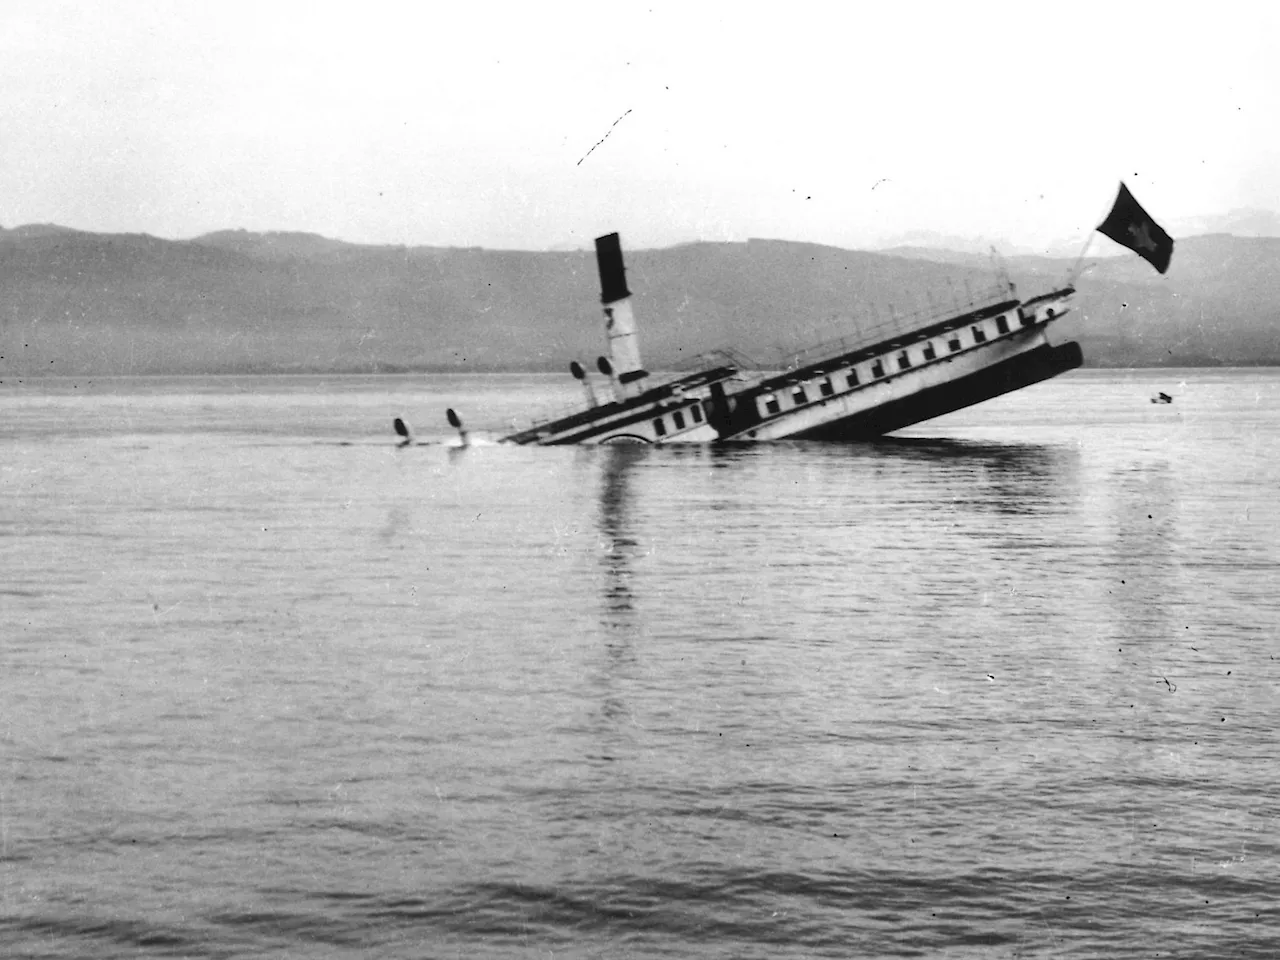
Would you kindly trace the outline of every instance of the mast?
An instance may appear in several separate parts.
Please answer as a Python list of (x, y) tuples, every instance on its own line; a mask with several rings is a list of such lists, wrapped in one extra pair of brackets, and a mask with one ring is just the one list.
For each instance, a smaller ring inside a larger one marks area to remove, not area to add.
[(612, 233), (595, 240), (596, 252), (602, 292), (602, 302), (613, 375), (623, 398), (629, 398), (643, 392), (642, 382), (648, 375), (641, 362), (634, 316), (630, 301), (631, 293), (627, 288), (619, 235)]
[(1095, 231), (1091, 230), (1088, 235), (1085, 242), (1068, 275), (1066, 285), (1073, 288), (1081, 273), (1081, 265), (1093, 241)]

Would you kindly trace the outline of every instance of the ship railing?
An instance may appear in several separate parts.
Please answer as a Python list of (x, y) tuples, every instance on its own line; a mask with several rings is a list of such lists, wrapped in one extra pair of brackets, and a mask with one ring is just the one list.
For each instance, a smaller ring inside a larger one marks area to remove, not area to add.
[(511, 418), (507, 421), (506, 425), (510, 433), (521, 432), (554, 422), (563, 418), (580, 413), (588, 408), (584, 399), (574, 403), (563, 403), (541, 407), (530, 413)]
[[(646, 382), (646, 388), (654, 388), (682, 379), (692, 371), (727, 366), (735, 369), (756, 372), (762, 369), (745, 354), (732, 348), (718, 348), (699, 355), (679, 365), (669, 373), (653, 374)], [(542, 426), (570, 416), (585, 412), (589, 407), (584, 399), (579, 401), (546, 406), (528, 414), (509, 419), (506, 424), (510, 432), (520, 432)], [(593, 386), (600, 405), (608, 403), (614, 396), (611, 383), (609, 386)]]
[(796, 352), (783, 355), (778, 364), (780, 369), (788, 371), (811, 365), (829, 357), (839, 356), (880, 343), (910, 336), (921, 330), (950, 318), (959, 316), (1015, 297), (1012, 284), (1003, 280), (993, 285), (962, 297), (952, 296), (941, 302), (930, 299), (928, 304), (909, 313), (900, 314), (890, 305), (890, 316), (867, 325), (860, 325), (852, 332), (838, 337), (826, 339)]
[[(547, 425), (567, 417), (583, 413), (590, 409), (585, 397), (575, 401), (563, 402), (541, 406), (531, 412), (509, 419), (506, 424), (510, 432), (520, 432)], [(593, 387), (599, 406), (603, 406), (614, 399), (612, 384), (597, 381)], [(668, 379), (676, 379), (676, 377), (654, 378), (655, 386)]]
[(757, 371), (761, 368), (758, 363), (741, 351), (731, 347), (720, 347), (702, 353), (677, 365), (675, 369), (682, 372), (688, 372), (701, 369), (729, 366), (739, 370)]

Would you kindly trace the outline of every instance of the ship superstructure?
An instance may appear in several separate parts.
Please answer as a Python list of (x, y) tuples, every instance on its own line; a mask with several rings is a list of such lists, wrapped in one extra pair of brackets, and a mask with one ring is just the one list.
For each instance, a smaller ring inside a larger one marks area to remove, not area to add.
[(876, 437), (1038, 382), (1081, 365), (1082, 357), (1078, 344), (1050, 345), (1045, 327), (1068, 311), (1073, 288), (1067, 287), (1025, 302), (1010, 298), (990, 303), (867, 344), (829, 354), (804, 365), (764, 379), (736, 394), (728, 417), (717, 423), (721, 439), (754, 441), (783, 439), (854, 440)]
[(873, 438), (1042, 381), (1082, 365), (1082, 351), (1074, 341), (1054, 346), (1047, 337), (1048, 326), (1068, 312), (1074, 289), (1069, 285), (1024, 301), (1006, 279), (993, 291), (951, 311), (892, 321), (861, 335), (814, 347), (792, 358), (781, 373), (757, 373), (728, 350), (690, 372), (663, 378), (653, 377), (643, 366), (618, 233), (595, 240), (609, 357), (600, 357), (597, 368), (609, 381), (609, 397), (602, 402), (578, 363), (570, 368), (586, 389), (587, 402), (582, 409), (536, 421), (501, 438), (503, 443), (546, 444), (759, 442), (786, 439), (847, 441)]

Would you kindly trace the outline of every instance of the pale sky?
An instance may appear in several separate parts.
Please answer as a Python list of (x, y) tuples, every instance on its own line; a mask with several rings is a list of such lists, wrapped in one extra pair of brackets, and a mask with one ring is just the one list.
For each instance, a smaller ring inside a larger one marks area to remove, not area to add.
[(1080, 238), (1102, 219), (1121, 179), (1162, 223), (1249, 206), (1280, 211), (1280, 17), (1265, 3), (799, 3), (590, 3), (192, 2), (0, 0), (0, 225), (51, 222), (86, 230), (185, 238), (216, 229), (301, 230), (355, 242), (540, 248), (588, 245), (597, 234), (618, 229), (631, 249), (686, 241), (772, 237), (858, 247), (877, 246), (914, 230), (1000, 239), (1027, 247)]

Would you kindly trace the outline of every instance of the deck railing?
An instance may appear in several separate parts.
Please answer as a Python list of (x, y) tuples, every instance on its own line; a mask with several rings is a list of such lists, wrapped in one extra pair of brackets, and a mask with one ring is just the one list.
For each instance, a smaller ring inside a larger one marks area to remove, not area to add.
[(1013, 285), (1004, 280), (973, 293), (967, 290), (964, 297), (953, 295), (942, 301), (930, 300), (928, 304), (909, 313), (898, 314), (891, 304), (888, 319), (881, 319), (878, 312), (872, 314), (870, 324), (865, 324), (866, 314), (862, 318), (864, 322), (851, 332), (838, 337), (828, 338), (801, 350), (783, 356), (777, 365), (780, 369), (788, 371), (807, 366), (828, 357), (835, 357), (900, 337), (906, 337), (932, 325), (1015, 297)]
[(741, 351), (731, 347), (720, 347), (700, 354), (676, 365), (675, 370), (683, 372), (699, 370), (715, 367), (729, 366), (741, 371), (756, 371), (761, 369), (757, 362)]
[[(652, 389), (680, 379), (688, 374), (687, 370), (706, 369), (711, 367), (732, 366), (741, 370), (744, 363), (754, 370), (754, 363), (742, 354), (732, 350), (719, 350), (710, 352), (681, 365), (681, 369), (687, 368), (686, 372), (677, 371), (652, 375), (645, 381), (646, 389)], [(589, 408), (584, 396), (580, 401), (548, 405), (528, 414), (507, 420), (507, 433), (515, 433), (546, 425), (569, 416), (583, 413)], [(604, 383), (597, 381), (592, 384), (600, 407), (614, 398), (612, 382)]]

